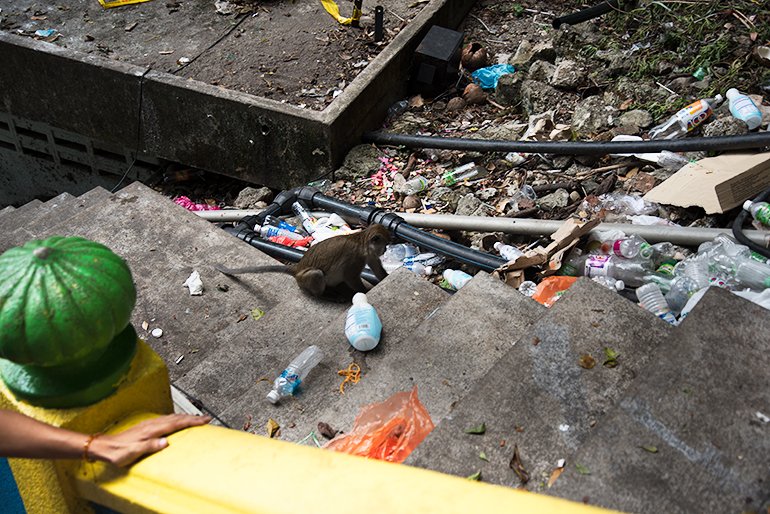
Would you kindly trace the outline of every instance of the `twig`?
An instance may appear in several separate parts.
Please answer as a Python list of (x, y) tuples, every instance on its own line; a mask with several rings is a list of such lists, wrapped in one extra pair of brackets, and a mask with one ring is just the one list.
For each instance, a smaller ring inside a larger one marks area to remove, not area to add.
[(492, 29), (491, 29), (485, 24), (483, 20), (482, 20), (478, 17), (474, 15), (471, 15), (471, 17), (475, 19), (491, 34), (495, 35), (496, 33), (496, 31)]
[(391, 9), (388, 9), (388, 12), (400, 20), (401, 22), (405, 22), (406, 20), (402, 17), (400, 16)]
[(555, 14), (551, 12), (544, 11), (540, 11), (533, 9), (528, 8), (524, 8), (524, 12), (529, 12), (535, 14), (542, 14), (548, 16), (555, 16)]
[(676, 96), (680, 96), (676, 92), (665, 86), (659, 82), (656, 82), (657, 85), (667, 91), (671, 94)]
[(505, 110), (507, 108), (503, 106), (488, 98), (487, 100), (489, 104), (501, 110)]

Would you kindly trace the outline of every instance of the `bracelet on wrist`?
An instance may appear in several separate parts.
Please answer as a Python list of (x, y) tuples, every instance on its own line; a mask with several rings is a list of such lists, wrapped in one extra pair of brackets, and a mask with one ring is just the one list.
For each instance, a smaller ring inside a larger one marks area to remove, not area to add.
[(89, 435), (83, 446), (83, 460), (87, 462), (92, 463), (96, 461), (96, 459), (91, 457), (89, 454), (91, 443), (98, 437), (102, 435), (101, 433), (95, 433)]

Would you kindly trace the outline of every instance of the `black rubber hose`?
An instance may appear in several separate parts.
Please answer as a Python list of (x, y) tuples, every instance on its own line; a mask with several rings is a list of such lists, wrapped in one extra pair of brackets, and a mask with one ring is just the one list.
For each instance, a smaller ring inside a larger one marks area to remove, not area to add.
[(770, 146), (770, 135), (768, 131), (737, 136), (704, 137), (636, 142), (565, 142), (513, 141), (455, 138), (448, 138), (432, 136), (405, 135), (376, 131), (363, 134), (363, 141), (369, 143), (416, 148), (428, 148), (471, 151), (540, 153), (562, 155), (595, 155), (660, 152), (666, 150), (677, 152), (700, 151), (717, 151), (755, 149)]
[[(302, 251), (262, 239), (257, 233), (252, 230), (229, 226), (224, 226), (224, 230), (266, 254), (276, 258), (291, 262), (298, 262), (304, 254)], [(373, 285), (379, 283), (379, 280), (370, 269), (366, 269), (361, 273), (361, 277)]]
[[(761, 246), (755, 243), (746, 237), (743, 232), (743, 226), (750, 213), (745, 210), (741, 209), (741, 211), (733, 222), (732, 230), (734, 236), (738, 242), (747, 246), (752, 250), (770, 259), (770, 249)], [(770, 195), (770, 187), (758, 195), (752, 202), (762, 202), (767, 200)]]
[(590, 20), (617, 9), (619, 4), (619, 0), (607, 0), (595, 6), (567, 15), (554, 19), (552, 23), (552, 26), (557, 29), (563, 24), (573, 25)]
[(301, 188), (298, 193), (299, 198), (313, 206), (313, 208), (331, 211), (349, 219), (358, 219), (364, 224), (378, 223), (383, 225), (392, 233), (404, 240), (472, 265), (487, 271), (492, 271), (505, 264), (507, 260), (492, 254), (480, 252), (425, 232), (408, 224), (400, 216), (372, 207), (360, 207), (324, 195), (314, 188)]

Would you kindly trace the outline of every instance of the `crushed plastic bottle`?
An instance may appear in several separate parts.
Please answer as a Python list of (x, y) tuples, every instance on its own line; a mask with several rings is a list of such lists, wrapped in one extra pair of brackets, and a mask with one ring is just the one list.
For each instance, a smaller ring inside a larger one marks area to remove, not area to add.
[(754, 219), (764, 226), (770, 227), (770, 205), (766, 202), (754, 202), (748, 199), (743, 205), (743, 209), (750, 213)]
[(499, 253), (503, 258), (509, 261), (513, 261), (525, 254), (521, 250), (514, 246), (508, 245), (501, 242), (495, 242), (493, 246)]
[(293, 395), (297, 389), (302, 383), (308, 374), (323, 358), (323, 353), (318, 346), (312, 345), (307, 348), (296, 357), (290, 363), (275, 380), (272, 390), (268, 393), (267, 398), (272, 404), (276, 404), (283, 399)]
[(410, 257), (404, 260), (403, 266), (418, 275), (423, 276), (429, 276), (433, 273), (432, 266), (427, 266), (419, 262), (414, 261)]
[(429, 186), (429, 182), (428, 179), (422, 176), (416, 176), (409, 180), (404, 183), (397, 191), (406, 195), (413, 195), (426, 190)]
[(672, 311), (675, 313), (681, 312), (684, 307), (692, 296), (702, 288), (698, 282), (692, 278), (686, 275), (676, 277), (672, 280), (670, 290), (665, 294), (665, 299)]
[(690, 162), (687, 158), (677, 153), (666, 150), (664, 150), (659, 153), (656, 161), (659, 166), (671, 171), (677, 171), (679, 170)]
[(648, 283), (636, 289), (636, 295), (641, 305), (646, 309), (665, 321), (673, 325), (677, 324), (676, 318), (667, 303), (658, 285), (653, 283)]
[(654, 140), (680, 138), (685, 136), (690, 132), (702, 124), (713, 112), (713, 108), (723, 101), (723, 97), (718, 94), (714, 98), (708, 99), (702, 99), (692, 103), (683, 108), (665, 122), (653, 128), (649, 132), (650, 138)]
[(460, 289), (472, 279), (472, 276), (460, 270), (447, 269), (443, 273), (443, 277), (447, 282), (450, 286), (456, 290)]
[(621, 280), (617, 280), (613, 278), (604, 276), (594, 276), (591, 280), (611, 290), (618, 291), (625, 289), (625, 283)]
[(380, 341), (382, 326), (381, 322), (374, 307), (368, 303), (368, 297), (363, 293), (356, 293), (353, 297), (352, 301), (353, 305), (348, 311), (345, 324), (345, 335), (350, 343), (356, 350), (363, 351), (369, 351), (376, 347)]
[(523, 295), (528, 297), (532, 297), (535, 293), (537, 289), (537, 285), (534, 281), (525, 280), (519, 285), (518, 291)]
[(568, 254), (567, 258), (563, 261), (561, 266), (558, 271), (558, 275), (569, 276), (582, 276), (585, 271), (585, 262), (589, 256), (583, 254), (582, 250), (576, 247)]
[(647, 283), (654, 283), (658, 285), (667, 292), (669, 288), (671, 279), (665, 276), (651, 271), (650, 266), (650, 261), (643, 259), (628, 259), (612, 255), (590, 255), (585, 262), (585, 276), (592, 278), (598, 276), (603, 276), (623, 281), (626, 286), (637, 287)]
[(632, 235), (628, 237), (602, 243), (602, 252), (606, 254), (613, 254), (628, 259), (632, 259), (638, 256), (644, 259), (650, 259), (653, 254), (653, 250), (650, 244), (638, 235)]
[(729, 108), (732, 115), (736, 118), (743, 121), (747, 124), (749, 131), (753, 130), (759, 127), (762, 122), (762, 113), (753, 101), (747, 95), (740, 93), (736, 88), (730, 88), (726, 93), (726, 97), (729, 103)]
[(477, 164), (471, 162), (443, 174), (441, 178), (442, 181), (445, 185), (450, 186), (468, 180), (474, 180), (482, 178), (488, 175), (488, 171), (484, 167), (475, 165)]

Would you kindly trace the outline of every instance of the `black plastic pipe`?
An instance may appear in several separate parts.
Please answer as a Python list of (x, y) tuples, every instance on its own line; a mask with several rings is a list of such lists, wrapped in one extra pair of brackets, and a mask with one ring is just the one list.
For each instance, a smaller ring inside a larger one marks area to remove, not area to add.
[(298, 198), (318, 209), (335, 212), (344, 218), (357, 219), (362, 223), (368, 225), (374, 223), (381, 224), (398, 237), (404, 240), (472, 265), (486, 271), (492, 271), (507, 263), (507, 260), (492, 254), (477, 251), (456, 243), (443, 239), (414, 227), (405, 222), (400, 216), (374, 207), (359, 207), (324, 195), (315, 188), (303, 187), (298, 190)]
[[(759, 245), (750, 240), (743, 232), (743, 225), (750, 212), (742, 209), (733, 223), (732, 230), (734, 236), (738, 242), (749, 247), (752, 250), (770, 259), (770, 250)], [(762, 202), (767, 200), (770, 195), (770, 189), (766, 189), (751, 201), (756, 202)]]
[[(226, 226), (224, 230), (266, 254), (284, 260), (291, 262), (298, 262), (304, 254), (302, 251), (262, 239), (259, 234), (247, 228), (232, 227)], [(364, 269), (360, 276), (372, 284), (377, 284), (379, 280), (370, 269)]]
[(563, 24), (569, 25), (573, 25), (587, 21), (595, 18), (614, 10), (618, 9), (619, 0), (607, 0), (599, 4), (572, 14), (567, 15), (553, 19), (552, 26), (557, 29)]
[(380, 131), (365, 133), (362, 138), (364, 142), (413, 148), (428, 148), (471, 151), (538, 153), (562, 155), (598, 155), (632, 153), (655, 153), (665, 150), (677, 152), (700, 151), (717, 151), (755, 149), (770, 146), (770, 132), (766, 131), (738, 136), (702, 137), (667, 140), (656, 140), (637, 142), (565, 142), (513, 141), (455, 138), (396, 134)]

